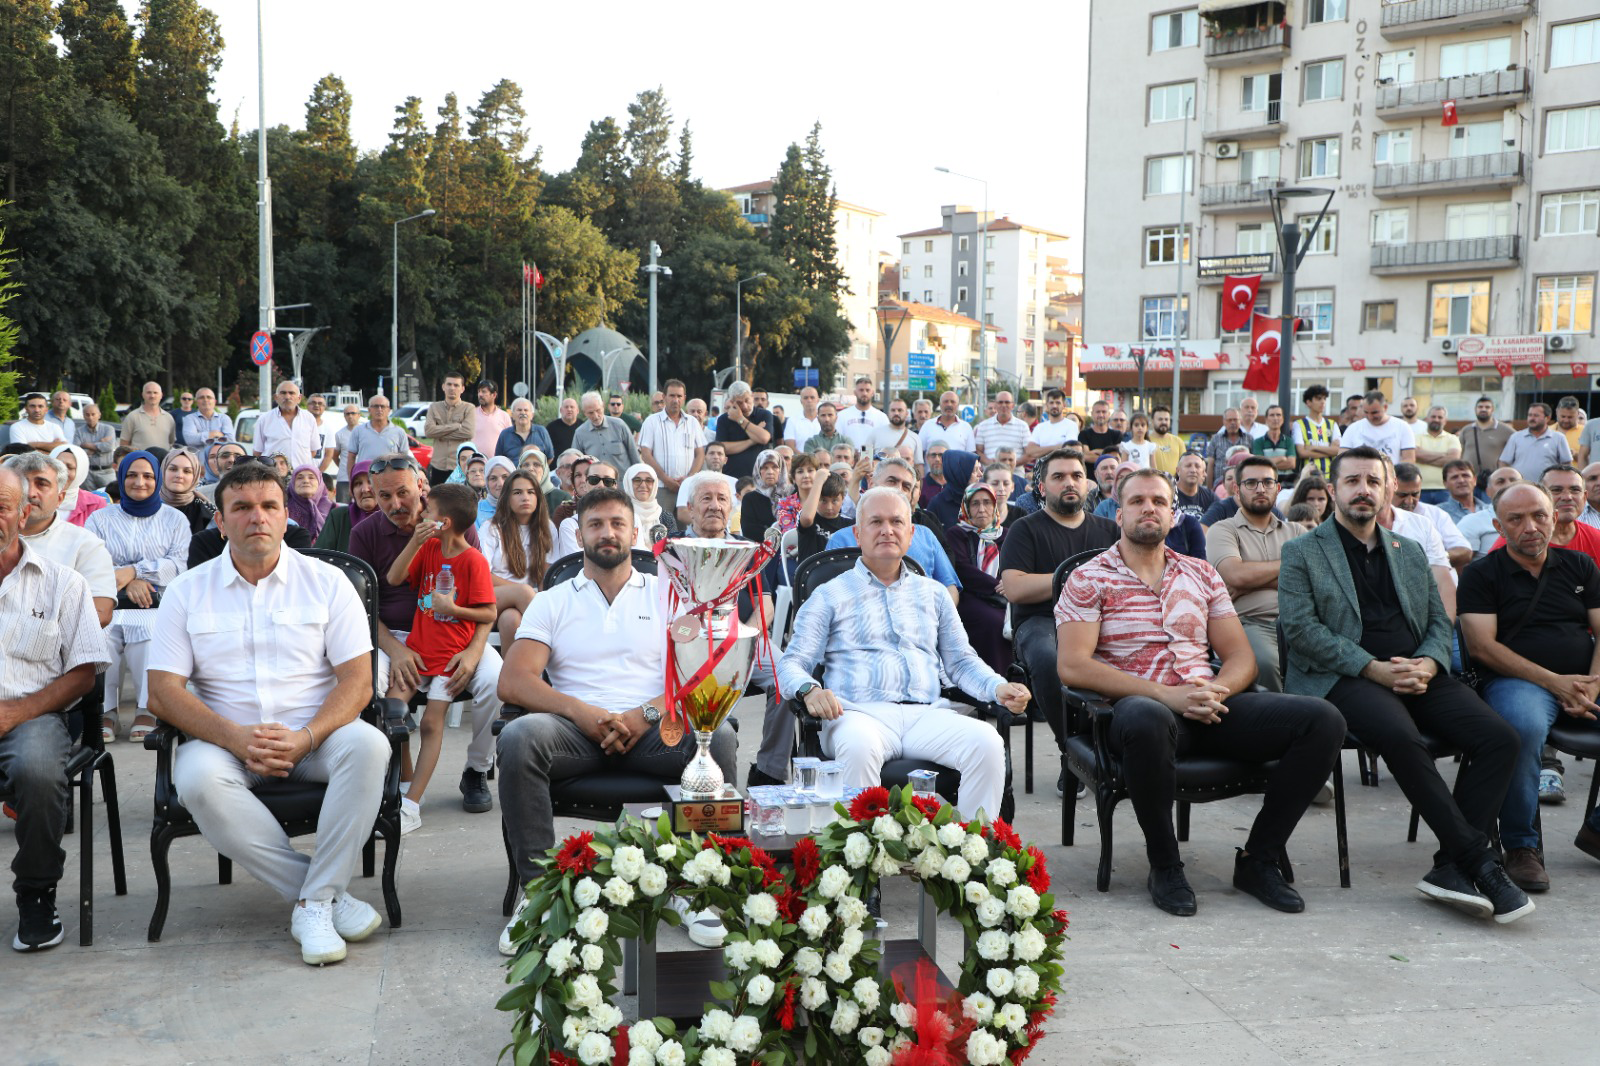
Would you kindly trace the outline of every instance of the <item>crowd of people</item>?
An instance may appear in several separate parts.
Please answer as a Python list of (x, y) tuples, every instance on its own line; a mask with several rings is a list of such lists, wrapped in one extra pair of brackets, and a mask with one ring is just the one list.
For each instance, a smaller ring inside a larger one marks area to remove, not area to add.
[[(170, 412), (153, 381), (114, 432), (91, 406), (73, 420), (67, 394), (27, 396), (0, 471), (0, 783), (17, 813), (18, 951), (54, 946), (63, 936), (53, 899), (64, 861), (66, 710), (106, 674), (101, 740), (119, 740), (124, 687), (131, 692), (130, 741), (167, 722), (193, 738), (178, 749), (174, 781), (205, 837), (292, 904), (291, 932), (308, 964), (334, 963), (382, 922), (347, 886), (375, 815), (389, 745), (357, 717), (376, 694), (413, 702), (419, 712), (402, 771), (401, 829), (420, 827), (451, 703), (470, 706), (470, 738), (457, 789), (465, 812), (492, 812), (491, 769), (518, 878), (537, 876), (555, 839), (551, 785), (612, 766), (675, 781), (695, 743), (662, 739), (665, 585), (632, 565), (632, 552), (671, 537), (777, 539), (781, 550), (737, 605), (742, 622), (771, 625), (776, 591), (808, 557), (832, 548), (859, 548), (855, 568), (822, 586), (781, 629), (788, 641), (753, 680), (767, 700), (748, 785), (788, 780), (797, 726), (784, 697), (822, 721), (822, 744), (853, 786), (875, 784), (887, 759), (921, 757), (961, 771), (960, 810), (997, 816), (1007, 795), (1000, 734), (942, 694), (1042, 718), (1060, 748), (1071, 730), (1062, 684), (1093, 690), (1114, 703), (1111, 736), (1146, 843), (1151, 899), (1168, 914), (1196, 913), (1173, 826), (1173, 759), (1191, 752), (1278, 763), (1234, 872), (1235, 887), (1284, 912), (1305, 906), (1282, 872), (1284, 843), (1327, 782), (1348, 734), (1379, 755), (1440, 846), (1418, 889), (1432, 899), (1506, 923), (1532, 911), (1527, 893), (1548, 890), (1536, 809), (1564, 798), (1563, 769), (1545, 738), (1560, 715), (1593, 720), (1600, 691), (1600, 457), (1576, 399), (1532, 404), (1515, 432), (1483, 397), (1465, 428), (1448, 432), (1446, 412), (1368, 392), (1331, 416), (1326, 388), (1308, 388), (1296, 417), (1247, 397), (1212, 435), (1180, 439), (1165, 406), (1129, 414), (1098, 400), (1082, 421), (1055, 389), (1036, 407), (1001, 391), (976, 426), (961, 418), (957, 395), (880, 406), (868, 378), (838, 402), (805, 387), (787, 413), (758, 388), (736, 381), (715, 409), (669, 379), (640, 420), (614, 395), (564, 396), (545, 425), (525, 398), (500, 408), (497, 384), (448, 373), (423, 419), (427, 464), (382, 394), (336, 413), (285, 380), (246, 446), (208, 388)], [(250, 789), (274, 777), (328, 784), (314, 853), (298, 852)], [(294, 549), (344, 551), (370, 564), (379, 580), (375, 646), (348, 581)], [(693, 941), (715, 947), (726, 936), (718, 915), (681, 908)], [(1452, 790), (1419, 737), (1426, 733), (1465, 755)], [(735, 779), (738, 737), (724, 726), (710, 746), (727, 779)], [(1600, 859), (1600, 816), (1590, 812), (1575, 846)], [(577, 576), (541, 592), (550, 565), (577, 553)], [(1064, 560), (1095, 552), (1055, 596), (1054, 576)]]

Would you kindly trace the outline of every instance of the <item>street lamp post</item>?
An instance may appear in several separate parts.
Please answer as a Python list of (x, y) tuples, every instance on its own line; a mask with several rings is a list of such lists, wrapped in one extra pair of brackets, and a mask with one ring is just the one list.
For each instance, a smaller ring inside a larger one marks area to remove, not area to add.
[(392, 273), (391, 363), (391, 379), (389, 387), (390, 403), (397, 407), (401, 401), (398, 395), (398, 228), (403, 223), (435, 215), (436, 211), (430, 208), (411, 216), (397, 220), (393, 224)]
[[(1295, 295), (1297, 270), (1326, 215), (1334, 190), (1323, 188), (1285, 185), (1270, 192), (1271, 207), (1278, 235), (1283, 289), (1280, 320), (1279, 404), (1287, 424), (1292, 415), (1292, 351), (1296, 322)], [(1302, 233), (1294, 215), (1285, 221), (1283, 215), (1284, 201), (1323, 197), (1322, 206), (1310, 228)]]
[[(891, 401), (892, 392), (891, 361), (892, 349), (903, 326), (910, 315), (909, 310), (896, 304), (886, 304), (874, 308), (880, 320), (880, 327), (884, 342), (884, 411), (886, 415)], [(890, 315), (898, 313), (891, 326)]]
[(670, 267), (659, 264), (658, 260), (661, 250), (659, 244), (652, 239), (649, 247), (650, 255), (650, 262), (639, 269), (650, 275), (649, 288), (649, 351), (648, 366), (649, 390), (652, 397), (658, 389), (657, 320), (657, 281), (660, 276), (671, 276), (672, 272)]
[(988, 204), (988, 181), (984, 179), (954, 171), (949, 168), (941, 166), (934, 169), (939, 172), (977, 182), (983, 186), (983, 209), (980, 217), (979, 282), (978, 314), (980, 345), (979, 377), (976, 400), (976, 406), (981, 414), (985, 407), (987, 398), (988, 358), (988, 343), (986, 314), (987, 284), (987, 225), (989, 217)]
[(746, 284), (768, 276), (766, 272), (758, 272), (747, 278), (741, 279), (736, 282), (736, 308), (735, 331), (734, 366), (734, 381), (742, 381), (742, 286)]

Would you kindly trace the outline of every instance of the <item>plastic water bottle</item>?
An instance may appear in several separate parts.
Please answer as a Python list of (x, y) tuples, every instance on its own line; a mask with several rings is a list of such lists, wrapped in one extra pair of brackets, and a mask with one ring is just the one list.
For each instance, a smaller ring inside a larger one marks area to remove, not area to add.
[[(436, 578), (433, 590), (433, 595), (445, 594), (453, 598), (455, 591), (454, 577), (450, 564), (444, 564)], [(439, 618), (435, 613), (437, 620), (452, 624), (457, 620), (452, 617)]]

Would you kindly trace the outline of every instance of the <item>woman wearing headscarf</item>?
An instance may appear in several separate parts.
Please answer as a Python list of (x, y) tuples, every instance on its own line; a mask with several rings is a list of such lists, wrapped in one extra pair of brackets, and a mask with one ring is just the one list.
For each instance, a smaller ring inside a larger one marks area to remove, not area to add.
[(488, 561), (496, 596), (497, 626), (503, 647), (509, 648), (521, 623), (522, 616), (543, 580), (548, 563), (554, 560), (556, 532), (542, 488), (530, 472), (517, 470), (507, 476), (493, 517), (480, 531), (480, 549)]
[(116, 738), (123, 662), (135, 681), (137, 714), (129, 734), (130, 741), (140, 742), (157, 723), (148, 709), (146, 662), (160, 594), (185, 568), (191, 533), (188, 517), (164, 503), (158, 490), (160, 464), (150, 452), (141, 450), (126, 455), (117, 468), (118, 504), (93, 513), (84, 528), (99, 537), (110, 552), (120, 596), (107, 632), (112, 664), (107, 668), (102, 735), (108, 744)]
[(480, 454), (472, 442), (468, 441), (458, 445), (455, 452), (456, 465), (446, 480), (446, 483), (457, 484), (467, 484), (467, 466), (470, 457), (465, 454), (469, 452), (475, 456)]
[[(1000, 554), (1007, 530), (996, 520), (998, 511), (994, 489), (981, 482), (966, 489), (956, 523), (946, 529), (951, 561), (961, 582), (958, 612), (972, 647), (987, 665), (1003, 676), (1013, 657), (1010, 643), (1003, 635), (1007, 600), (997, 591)], [(951, 453), (946, 451), (946, 464)]]
[(170, 450), (162, 461), (160, 494), (162, 502), (182, 513), (189, 523), (191, 534), (200, 532), (210, 524), (215, 508), (212, 503), (195, 492), (200, 477), (201, 465), (198, 455), (191, 449), (179, 446)]
[(509, 458), (497, 455), (487, 463), (485, 479), (485, 493), (478, 503), (476, 524), (480, 527), (490, 520), (493, 516), (506, 479), (516, 468)]
[(304, 464), (294, 470), (289, 482), (287, 497), (289, 518), (302, 527), (315, 540), (322, 530), (334, 504), (319, 469), (311, 464)]
[(775, 449), (767, 449), (759, 452), (754, 469), (754, 489), (746, 493), (740, 504), (740, 528), (749, 539), (760, 540), (766, 530), (776, 522), (778, 501), (794, 492), (785, 482), (782, 457)]
[(348, 552), (350, 531), (370, 517), (379, 514), (376, 495), (372, 487), (370, 471), (371, 460), (363, 460), (355, 464), (351, 470), (350, 485), (351, 499), (349, 504), (336, 506), (330, 512), (315, 540), (315, 548)]
[(948, 531), (958, 524), (967, 489), (971, 483), (980, 458), (976, 453), (948, 448), (943, 455), (944, 487), (926, 507)]
[(517, 468), (533, 474), (552, 512), (557, 506), (571, 500), (571, 495), (562, 489), (558, 480), (550, 470), (548, 457), (539, 447), (530, 445), (522, 451)]
[(49, 456), (61, 462), (67, 467), (69, 477), (67, 487), (57, 511), (72, 525), (83, 527), (90, 515), (110, 505), (109, 499), (104, 495), (91, 491), (80, 491), (89, 473), (87, 455), (78, 445), (64, 444), (51, 451)]
[(625, 471), (622, 488), (628, 495), (635, 513), (635, 533), (634, 546), (649, 549), (653, 544), (650, 534), (655, 525), (663, 525), (670, 533), (675, 526), (658, 502), (656, 493), (658, 484), (657, 476), (653, 468), (644, 463), (636, 463)]

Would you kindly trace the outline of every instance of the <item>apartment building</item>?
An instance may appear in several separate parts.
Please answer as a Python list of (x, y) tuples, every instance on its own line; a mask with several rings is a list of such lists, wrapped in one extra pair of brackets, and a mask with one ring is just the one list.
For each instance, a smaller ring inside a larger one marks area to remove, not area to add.
[[(877, 232), (883, 212), (838, 200), (835, 209), (836, 260), (845, 275), (847, 291), (840, 295), (841, 305), (851, 325), (849, 350), (841, 361), (838, 379), (832, 387), (848, 390), (848, 384), (863, 374), (881, 378), (882, 340), (875, 309), (878, 305), (878, 282), (883, 260), (882, 245), (888, 242)], [(733, 197), (742, 216), (760, 231), (768, 228), (775, 203), (772, 179), (723, 190)]]
[[(995, 330), (990, 341), (991, 389), (1008, 388), (1036, 396), (1044, 386), (1050, 306), (1050, 257), (1063, 255), (1066, 236), (990, 214), (985, 232), (983, 213), (962, 205), (942, 206), (940, 227), (900, 234), (900, 300), (947, 308), (972, 319), (980, 317)], [(975, 383), (980, 369), (976, 351), (965, 375)], [(979, 258), (979, 245), (986, 242), (983, 258)], [(980, 300), (980, 279), (985, 292)]]
[[(1594, 332), (1595, 277), (1600, 268), (1600, 13), (1592, 0), (1267, 0), (1202, 0), (1195, 6), (1093, 0), (1091, 14), (1085, 249), (1084, 373), (1090, 390), (1128, 390), (1136, 377), (1135, 350), (1143, 349), (1158, 402), (1171, 401), (1173, 341), (1183, 331), (1182, 410), (1215, 414), (1241, 398), (1249, 335), (1220, 332), (1221, 280), (1227, 274), (1263, 274), (1258, 310), (1281, 313), (1280, 263), (1272, 211), (1275, 191), (1295, 185), (1333, 193), (1297, 276), (1294, 391), (1320, 381), (1335, 398), (1371, 387), (1447, 406), (1453, 418), (1469, 418), (1473, 399), (1485, 392), (1518, 413), (1532, 397), (1595, 392), (1600, 356)], [(1281, 200), (1283, 214), (1309, 226), (1323, 202), (1320, 198)]]

